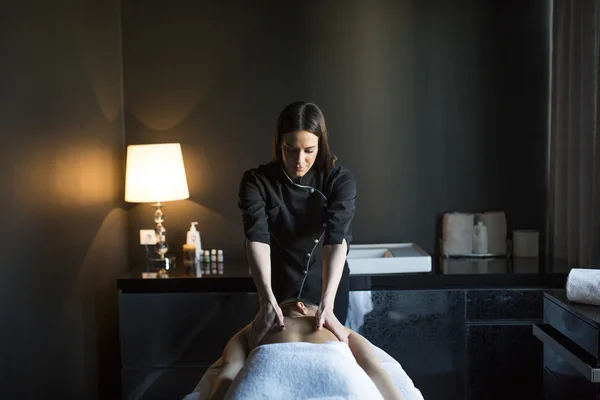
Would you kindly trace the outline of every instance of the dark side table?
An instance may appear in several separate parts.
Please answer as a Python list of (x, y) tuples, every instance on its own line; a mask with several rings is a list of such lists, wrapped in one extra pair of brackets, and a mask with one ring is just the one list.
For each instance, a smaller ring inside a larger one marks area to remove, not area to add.
[(533, 324), (533, 334), (544, 344), (544, 364), (543, 371), (544, 393), (546, 399), (557, 399), (600, 400), (600, 307), (569, 302), (564, 290), (546, 291), (544, 297), (544, 324)]

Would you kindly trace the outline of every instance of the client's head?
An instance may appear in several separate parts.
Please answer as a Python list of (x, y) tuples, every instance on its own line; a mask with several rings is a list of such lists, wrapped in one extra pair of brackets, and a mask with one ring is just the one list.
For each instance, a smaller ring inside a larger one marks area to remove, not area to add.
[(318, 309), (318, 305), (314, 303), (302, 299), (294, 298), (290, 298), (281, 302), (279, 305), (282, 311), (283, 315), (287, 317), (302, 316), (315, 316)]

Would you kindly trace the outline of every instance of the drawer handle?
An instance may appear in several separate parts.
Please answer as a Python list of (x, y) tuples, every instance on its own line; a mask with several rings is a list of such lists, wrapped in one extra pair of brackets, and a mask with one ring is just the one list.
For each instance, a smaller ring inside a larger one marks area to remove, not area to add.
[[(558, 331), (546, 324), (540, 325), (534, 324), (532, 327), (534, 335), (541, 341), (568, 362), (588, 380), (594, 383), (600, 383), (600, 368), (595, 368), (568, 349), (565, 346), (571, 347), (576, 345)], [(564, 343), (559, 343), (559, 340)]]

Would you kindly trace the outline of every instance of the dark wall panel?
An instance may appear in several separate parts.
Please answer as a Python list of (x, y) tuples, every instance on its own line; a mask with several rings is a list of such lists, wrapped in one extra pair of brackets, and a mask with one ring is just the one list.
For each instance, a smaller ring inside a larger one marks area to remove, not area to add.
[(0, 15), (0, 48), (3, 60), (0, 67), (0, 120), (2, 179), (2, 217), (0, 246), (2, 254), (0, 288), (0, 355), (0, 398), (45, 399), (49, 398), (110, 399), (119, 395), (119, 361), (116, 277), (126, 269), (127, 257), (126, 231), (127, 213), (123, 206), (123, 133), (120, 34), (120, 1), (88, 1), (9, 1)]
[[(179, 252), (190, 221), (198, 221), (205, 247), (223, 248), (227, 257), (243, 255), (243, 235), (237, 201), (238, 184), (243, 171), (270, 159), (272, 131), (279, 111), (290, 102), (302, 99), (317, 102), (325, 113), (334, 152), (356, 176), (359, 190), (354, 243), (415, 242), (431, 253), (435, 250), (436, 218), (439, 213), (458, 210), (475, 212), (503, 209), (508, 213), (509, 227), (526, 227), (545, 231), (545, 174), (548, 90), (549, 1), (449, 1), (219, 2), (169, 2), (127, 0), (123, 2), (124, 81), (127, 143), (182, 142), (191, 193), (190, 200), (174, 203), (164, 210), (173, 251)], [(139, 204), (129, 213), (130, 237), (136, 239), (138, 229), (153, 227), (152, 207)], [(131, 259), (140, 260), (144, 253), (132, 240)]]

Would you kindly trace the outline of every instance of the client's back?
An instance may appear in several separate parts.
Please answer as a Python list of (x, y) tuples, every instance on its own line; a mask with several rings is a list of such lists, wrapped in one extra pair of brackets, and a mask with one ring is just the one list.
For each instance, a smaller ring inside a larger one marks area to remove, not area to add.
[(285, 329), (281, 330), (276, 328), (267, 333), (259, 345), (276, 343), (299, 342), (305, 342), (318, 344), (333, 341), (339, 341), (332, 332), (325, 328), (319, 329), (315, 329), (316, 323), (316, 318), (312, 316), (292, 317), (284, 316)]
[(290, 299), (279, 303), (284, 317), (285, 329), (274, 328), (266, 334), (258, 345), (278, 343), (303, 342), (318, 344), (325, 343), (331, 341), (339, 341), (332, 332), (325, 328), (315, 330), (316, 322), (315, 314), (317, 310), (317, 305), (312, 303), (296, 299)]

